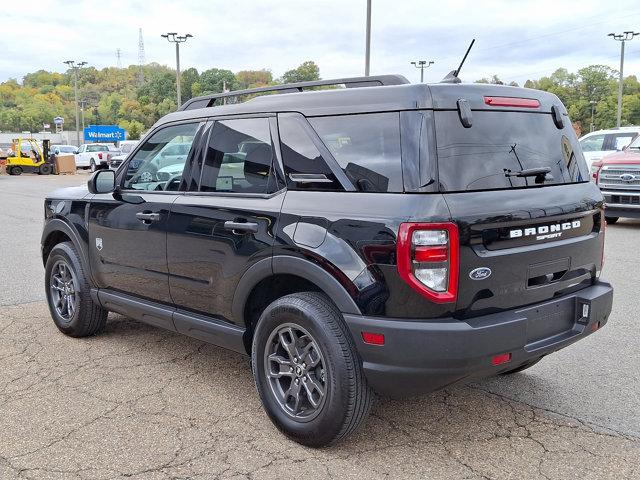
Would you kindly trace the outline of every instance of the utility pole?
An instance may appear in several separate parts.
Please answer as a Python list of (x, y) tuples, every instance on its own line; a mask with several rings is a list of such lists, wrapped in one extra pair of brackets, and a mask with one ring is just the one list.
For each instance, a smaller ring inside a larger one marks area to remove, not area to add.
[(434, 64), (434, 61), (430, 61), (422, 60), (417, 61), (417, 62), (413, 61), (410, 63), (421, 70), (420, 77), (420, 82), (424, 84), (424, 70), (433, 64)]
[(83, 61), (76, 64), (74, 60), (69, 60), (64, 62), (66, 64), (74, 71), (74, 85), (75, 107), (76, 133), (77, 139), (77, 146), (81, 145), (80, 144), (80, 136), (79, 127), (80, 129), (79, 120), (78, 87), (78, 69), (87, 64), (88, 63)]
[(180, 71), (179, 48), (180, 43), (186, 42), (188, 38), (194, 37), (190, 34), (188, 34), (181, 36), (174, 32), (169, 32), (169, 33), (161, 35), (161, 37), (166, 38), (170, 43), (175, 43), (176, 47), (176, 60), (177, 82), (177, 105), (178, 109), (182, 104), (181, 99), (181, 92)]
[(635, 36), (640, 35), (640, 32), (626, 31), (620, 34), (611, 33), (607, 35), (610, 36), (615, 40), (621, 42), (620, 71), (619, 69), (619, 88), (618, 93), (617, 114), (617, 118), (616, 127), (620, 129), (621, 123), (622, 97), (623, 91), (623, 78), (624, 56), (625, 42), (632, 40)]
[(371, 32), (371, 0), (367, 0), (366, 25), (366, 35), (365, 58), (365, 76), (370, 76), (370, 54)]

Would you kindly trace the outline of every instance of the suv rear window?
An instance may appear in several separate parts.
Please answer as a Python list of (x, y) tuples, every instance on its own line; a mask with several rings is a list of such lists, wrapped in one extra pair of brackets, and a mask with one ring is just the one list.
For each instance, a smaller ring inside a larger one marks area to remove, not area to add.
[(540, 186), (534, 177), (519, 177), (506, 175), (509, 171), (513, 174), (522, 170), (547, 167), (551, 170), (543, 185), (554, 185), (588, 181), (588, 174), (585, 162), (570, 122), (565, 119), (564, 129), (557, 129), (550, 114), (495, 111), (473, 111), (473, 127), (465, 128), (461, 123), (457, 111), (437, 111), (435, 115), (438, 168), (440, 191), (466, 191)]
[(403, 192), (403, 186), (400, 141), (399, 112), (394, 112), (383, 113), (320, 117), (308, 118), (309, 121), (321, 139), (358, 191), (379, 192)]

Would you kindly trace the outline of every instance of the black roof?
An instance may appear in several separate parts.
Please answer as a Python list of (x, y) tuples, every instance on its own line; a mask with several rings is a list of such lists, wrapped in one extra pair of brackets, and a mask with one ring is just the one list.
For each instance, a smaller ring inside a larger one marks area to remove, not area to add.
[[(552, 105), (562, 105), (555, 95), (538, 90), (500, 85), (484, 84), (456, 84), (450, 83), (428, 84), (413, 84), (405, 83), (374, 86), (358, 86), (358, 88), (347, 88), (320, 90), (309, 90), (258, 96), (241, 103), (199, 108), (194, 108), (208, 99), (244, 95), (246, 91), (200, 97), (186, 103), (182, 110), (166, 115), (160, 123), (195, 118), (257, 113), (299, 112), (307, 116), (314, 116), (421, 109), (456, 109), (458, 99), (465, 98), (473, 109), (514, 110), (514, 108), (490, 107), (485, 104), (484, 97), (489, 96), (526, 98), (539, 100), (540, 106), (536, 112), (550, 112)], [(289, 91), (298, 84), (281, 86), (280, 90)], [(323, 81), (329, 84), (335, 81)], [(405, 78), (399, 76), (393, 78)]]

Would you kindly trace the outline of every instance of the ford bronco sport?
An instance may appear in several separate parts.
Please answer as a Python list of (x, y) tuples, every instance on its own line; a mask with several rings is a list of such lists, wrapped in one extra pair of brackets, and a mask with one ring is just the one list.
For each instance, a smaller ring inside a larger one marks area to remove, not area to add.
[[(48, 303), (56, 327), (75, 338), (99, 333), (111, 311), (249, 355), (257, 389), (268, 416), (281, 431), (302, 444), (319, 447), (347, 436), (366, 418), (376, 393), (398, 396), (433, 391), (464, 380), (520, 371), (604, 326), (612, 306), (613, 287), (600, 279), (605, 231), (602, 195), (590, 176), (566, 111), (556, 96), (535, 90), (493, 85), (447, 83), (410, 85), (403, 77), (393, 75), (291, 84), (194, 98), (159, 121), (118, 169), (97, 171), (85, 187), (60, 190), (46, 198), (42, 247)], [(169, 144), (189, 145), (188, 154), (170, 165), (158, 154)]]

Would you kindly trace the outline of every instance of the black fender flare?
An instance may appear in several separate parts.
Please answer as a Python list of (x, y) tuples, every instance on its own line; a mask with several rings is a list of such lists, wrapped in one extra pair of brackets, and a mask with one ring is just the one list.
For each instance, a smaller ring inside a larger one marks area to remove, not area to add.
[(88, 259), (86, 242), (82, 241), (80, 236), (74, 227), (65, 221), (59, 218), (52, 218), (45, 223), (41, 239), (41, 251), (43, 264), (47, 264), (44, 255), (44, 247), (49, 237), (56, 232), (61, 232), (70, 238), (76, 249), (80, 254), (81, 258), (80, 259), (86, 272), (91, 276), (90, 264)]
[(283, 255), (279, 255), (271, 258), (265, 258), (252, 265), (242, 276), (236, 288), (233, 299), (232, 310), (233, 317), (236, 323), (245, 326), (244, 311), (245, 305), (252, 290), (259, 282), (272, 275), (285, 274), (295, 275), (306, 279), (318, 286), (336, 305), (343, 314), (361, 315), (361, 311), (354, 300), (336, 278), (317, 264), (303, 258)]

